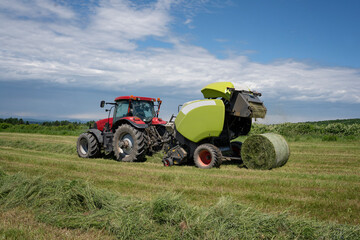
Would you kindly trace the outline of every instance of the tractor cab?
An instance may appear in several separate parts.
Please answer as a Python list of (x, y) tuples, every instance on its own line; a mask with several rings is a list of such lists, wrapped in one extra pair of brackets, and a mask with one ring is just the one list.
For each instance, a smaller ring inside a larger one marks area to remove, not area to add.
[(154, 98), (142, 97), (132, 96), (123, 96), (115, 98), (114, 123), (122, 119), (126, 119), (133, 122), (137, 124), (144, 124), (153, 125), (162, 124), (166, 124), (166, 121), (164, 121), (158, 117), (159, 115), (160, 107), (162, 102), (159, 97), (157, 100)]
[[(151, 122), (154, 117), (157, 117), (157, 114), (154, 107), (155, 107), (155, 99), (149, 99), (141, 97), (134, 97), (130, 98), (126, 97), (120, 97), (116, 99), (115, 98), (116, 105), (114, 113), (114, 120), (116, 121), (122, 118), (127, 117), (138, 117), (142, 122), (147, 123)], [(161, 107), (159, 103), (158, 108)]]
[[(166, 124), (166, 121), (164, 121), (160, 118), (158, 118), (160, 107), (162, 102), (158, 97), (157, 101), (155, 98), (141, 97), (130, 95), (132, 96), (121, 96), (116, 98), (114, 103), (106, 103), (113, 105), (113, 117), (100, 120), (96, 122), (97, 127), (100, 131), (104, 130), (106, 124), (108, 124), (109, 129), (115, 129), (121, 124), (125, 122), (129, 123), (135, 127), (140, 128), (145, 128), (149, 125), (153, 125)], [(105, 103), (103, 100), (101, 103), (101, 107), (104, 107)]]

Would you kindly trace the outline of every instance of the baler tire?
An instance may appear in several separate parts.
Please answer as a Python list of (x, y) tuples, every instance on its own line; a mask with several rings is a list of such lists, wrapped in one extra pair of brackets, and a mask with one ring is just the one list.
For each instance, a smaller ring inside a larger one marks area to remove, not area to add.
[[(145, 140), (143, 132), (127, 124), (124, 124), (119, 126), (115, 132), (113, 139), (113, 147), (114, 153), (116, 160), (126, 162), (143, 161), (145, 157)], [(130, 149), (126, 149), (125, 151), (119, 146), (120, 142), (125, 139), (131, 144)]]
[(215, 167), (219, 168), (222, 163), (222, 156), (223, 158), (221, 150), (217, 147), (215, 147), (215, 148), (217, 152), (218, 158), (217, 156), (217, 161)]
[(86, 132), (87, 133), (83, 133), (78, 137), (77, 144), (77, 152), (79, 157), (86, 158), (94, 158), (99, 156), (100, 154), (100, 147), (97, 139), (93, 134)]
[(196, 167), (204, 169), (209, 169), (213, 167), (218, 167), (221, 165), (222, 161), (222, 154), (219, 148), (211, 144), (202, 144), (200, 145), (195, 149), (193, 158), (195, 163)]

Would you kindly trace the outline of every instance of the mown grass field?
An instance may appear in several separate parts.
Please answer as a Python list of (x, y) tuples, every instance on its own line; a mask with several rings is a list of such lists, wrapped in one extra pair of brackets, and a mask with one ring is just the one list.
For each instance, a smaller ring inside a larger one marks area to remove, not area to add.
[[(286, 211), (292, 216), (316, 220), (327, 223), (335, 223), (355, 225), (360, 226), (360, 140), (347, 141), (325, 142), (315, 139), (299, 139), (289, 142), (291, 153), (290, 159), (284, 167), (268, 171), (252, 170), (241, 168), (235, 164), (223, 164), (220, 169), (201, 170), (191, 166), (176, 166), (168, 168), (163, 167), (161, 161), (161, 155), (150, 157), (144, 163), (125, 163), (117, 162), (111, 159), (80, 159), (76, 153), (76, 137), (70, 136), (57, 136), (34, 134), (7, 133), (0, 132), (0, 168), (8, 174), (22, 172), (29, 176), (41, 176), (45, 179), (82, 179), (90, 182), (99, 188), (110, 190), (130, 199), (134, 199), (148, 201), (165, 192), (181, 193), (188, 204), (204, 207), (214, 205), (223, 196), (230, 197), (234, 201), (251, 207), (265, 213), (275, 214)], [(9, 220), (0, 222), (0, 226), (10, 226), (11, 219), (25, 217), (29, 212), (15, 215), (10, 211), (1, 214)], [(91, 233), (95, 239), (100, 233), (95, 231)], [(36, 230), (44, 227), (33, 224)]]

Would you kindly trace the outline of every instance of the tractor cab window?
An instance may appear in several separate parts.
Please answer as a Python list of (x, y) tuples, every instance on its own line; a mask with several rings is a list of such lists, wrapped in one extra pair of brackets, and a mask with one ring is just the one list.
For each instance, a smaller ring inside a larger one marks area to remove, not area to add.
[(136, 116), (142, 119), (142, 120), (146, 122), (151, 121), (153, 117), (155, 117), (154, 103), (150, 101), (133, 101), (131, 102), (132, 106), (132, 112), (133, 116)]
[(126, 117), (128, 113), (129, 103), (127, 100), (123, 100), (125, 101), (121, 101), (117, 102), (116, 113), (116, 119), (123, 118), (121, 117)]

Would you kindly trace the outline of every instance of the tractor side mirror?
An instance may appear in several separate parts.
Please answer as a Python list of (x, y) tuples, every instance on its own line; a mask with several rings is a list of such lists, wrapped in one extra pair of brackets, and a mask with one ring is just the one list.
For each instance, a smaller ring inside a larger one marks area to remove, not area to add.
[(100, 104), (100, 107), (103, 108), (104, 108), (105, 104), (105, 101), (103, 99)]

